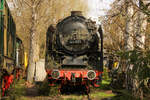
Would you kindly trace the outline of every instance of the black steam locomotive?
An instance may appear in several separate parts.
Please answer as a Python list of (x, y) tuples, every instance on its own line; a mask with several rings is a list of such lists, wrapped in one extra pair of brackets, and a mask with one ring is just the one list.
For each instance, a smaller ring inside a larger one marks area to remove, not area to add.
[(103, 70), (103, 36), (101, 27), (100, 25), (98, 30), (94, 21), (85, 18), (80, 11), (71, 11), (71, 16), (67, 17), (58, 23), (55, 27), (51, 25), (48, 29), (47, 33), (47, 37), (46, 46), (47, 44), (46, 53), (46, 70), (48, 75), (48, 79), (51, 86), (55, 85), (56, 84), (60, 84), (61, 86), (60, 90), (62, 91), (67, 88), (64, 87), (72, 86), (71, 87), (79, 85), (80, 86), (85, 86), (88, 93), (89, 89), (89, 85), (98, 86), (97, 82), (98, 83), (100, 82)]

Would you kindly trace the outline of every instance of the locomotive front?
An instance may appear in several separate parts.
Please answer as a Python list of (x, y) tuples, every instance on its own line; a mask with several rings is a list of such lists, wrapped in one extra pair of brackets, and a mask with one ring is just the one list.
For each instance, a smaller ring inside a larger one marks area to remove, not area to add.
[(102, 70), (103, 66), (102, 45), (102, 31), (98, 32), (97, 28), (96, 27), (95, 22), (92, 21), (83, 17), (80, 11), (73, 11), (71, 15), (72, 16), (67, 17), (57, 24), (56, 28), (50, 26), (47, 32), (47, 39), (46, 60), (46, 69), (48, 74), (48, 78), (51, 85), (57, 83), (61, 84), (61, 86), (75, 84), (89, 86), (89, 84), (96, 86), (97, 86), (97, 82), (101, 79)]
[[(59, 47), (63, 49), (65, 53), (67, 53), (71, 55), (77, 55), (82, 54), (89, 50), (90, 48), (91, 50), (92, 45), (95, 41), (94, 42), (95, 38), (93, 36), (93, 31), (90, 31), (89, 29), (87, 20), (82, 16), (81, 16), (80, 12), (72, 12), (72, 15), (69, 17), (68, 17), (59, 23), (58, 22), (57, 29), (57, 34), (56, 39), (57, 37), (56, 41), (57, 39), (57, 45), (59, 45)], [(76, 14), (77, 13), (79, 14)]]

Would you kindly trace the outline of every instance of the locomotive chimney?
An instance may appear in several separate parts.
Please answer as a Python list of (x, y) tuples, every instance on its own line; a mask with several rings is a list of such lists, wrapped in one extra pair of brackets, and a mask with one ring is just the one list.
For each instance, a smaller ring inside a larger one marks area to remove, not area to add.
[(82, 16), (82, 11), (71, 11), (71, 16)]

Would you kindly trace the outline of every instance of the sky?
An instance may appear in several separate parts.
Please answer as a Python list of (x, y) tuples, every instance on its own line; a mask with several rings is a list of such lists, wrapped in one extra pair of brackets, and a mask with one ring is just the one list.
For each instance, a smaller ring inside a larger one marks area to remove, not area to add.
[(87, 17), (91, 18), (96, 21), (98, 21), (98, 17), (100, 16), (104, 16), (106, 13), (106, 11), (110, 9), (110, 4), (113, 3), (114, 0), (88, 0), (89, 11)]

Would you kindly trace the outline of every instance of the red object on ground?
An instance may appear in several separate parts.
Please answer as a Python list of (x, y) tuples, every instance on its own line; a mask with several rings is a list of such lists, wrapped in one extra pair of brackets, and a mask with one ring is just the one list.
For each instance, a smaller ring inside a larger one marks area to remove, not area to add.
[(8, 75), (10, 76), (4, 76), (3, 79), (3, 83), (2, 92), (3, 90), (2, 95), (4, 96), (5, 95), (5, 91), (9, 88), (10, 88), (10, 86), (13, 82), (14, 76), (12, 75)]

